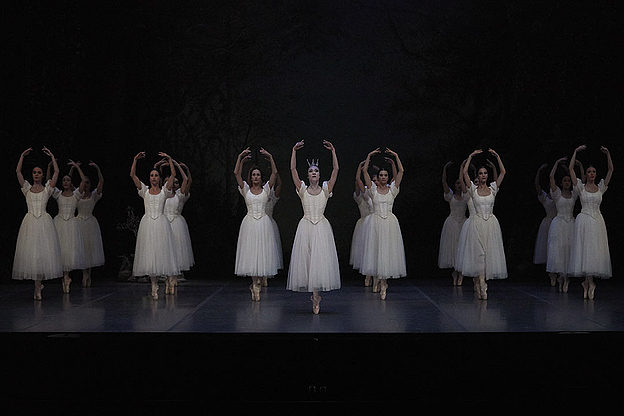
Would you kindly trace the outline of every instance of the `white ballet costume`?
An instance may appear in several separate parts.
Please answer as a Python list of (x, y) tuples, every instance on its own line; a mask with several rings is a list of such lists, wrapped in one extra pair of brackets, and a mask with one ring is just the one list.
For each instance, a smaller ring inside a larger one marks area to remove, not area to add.
[(583, 183), (578, 179), (574, 189), (579, 195), (582, 208), (575, 221), (573, 233), (568, 271), (568, 275), (584, 277), (591, 276), (602, 279), (607, 279), (612, 276), (612, 272), (607, 233), (605, 222), (600, 210), (602, 196), (608, 188), (602, 179), (598, 185), (598, 191), (593, 193), (586, 190)]
[(354, 228), (352, 239), (349, 264), (353, 266), (354, 269), (359, 270), (361, 269), (365, 243), (364, 242), (365, 235), (364, 228), (364, 224), (366, 217), (370, 215), (373, 211), (372, 201), (366, 192), (354, 192), (353, 197), (358, 207), (360, 214), (360, 218), (358, 219)]
[(82, 234), (85, 250), (86, 267), (91, 268), (104, 265), (105, 261), (105, 257), (100, 227), (98, 221), (93, 215), (93, 211), (96, 203), (102, 198), (102, 194), (94, 190), (91, 193), (89, 198), (81, 198), (77, 204), (77, 218), (79, 222)]
[(190, 198), (190, 194), (184, 195), (179, 188), (173, 196), (167, 199), (165, 204), (164, 213), (170, 224), (173, 233), (175, 249), (179, 267), (181, 271), (189, 271), (191, 267), (195, 264), (189, 229), (186, 220), (181, 214), (185, 203)]
[(271, 278), (277, 274), (280, 261), (281, 252), (278, 253), (274, 227), (271, 218), (267, 215), (266, 208), (270, 192), (269, 182), (265, 183), (260, 194), (256, 195), (252, 193), (248, 184), (244, 182), (243, 188), (238, 188), (245, 201), (247, 208), (247, 214), (243, 219), (240, 226), (237, 245), (235, 267), (236, 276), (255, 277), (266, 277)]
[(286, 288), (293, 291), (302, 292), (314, 292), (335, 290), (341, 288), (339, 265), (332, 227), (324, 215), (324, 211), (328, 200), (333, 194), (329, 192), (327, 182), (323, 182), (321, 192), (315, 196), (308, 192), (308, 188), (302, 180), (298, 193), (302, 203), (304, 213), (303, 218), (299, 221), (293, 244)]
[(380, 279), (390, 279), (403, 277), (407, 275), (404, 245), (401, 231), (397, 217), (392, 212), (394, 200), (400, 191), (393, 181), (386, 194), (379, 193), (376, 185), (373, 182), (367, 192), (373, 203), (373, 213), (366, 218), (364, 255), (362, 261), (361, 274), (375, 276)]
[(438, 267), (442, 269), (456, 267), (456, 258), (460, 234), (464, 223), (466, 221), (467, 195), (462, 192), (460, 201), (455, 197), (453, 191), (449, 189), (449, 193), (444, 193), (444, 199), (450, 204), (450, 214), (446, 219), (443, 225), (440, 238), (438, 261)]
[(173, 234), (171, 226), (163, 212), (167, 197), (174, 193), (165, 187), (156, 195), (152, 195), (146, 185), (141, 182), (141, 189), (137, 192), (144, 200), (145, 213), (140, 222), (137, 237), (132, 276), (176, 276), (180, 274)]
[(461, 271), (464, 276), (475, 277), (484, 276), (486, 280), (495, 279), (503, 279), (508, 277), (501, 227), (493, 211), (496, 196), (498, 189), (496, 182), (492, 182), (489, 187), (490, 193), (486, 196), (478, 195), (477, 187), (473, 182), (468, 192), (474, 201), (475, 213), (468, 232)]
[(475, 211), (474, 202), (469, 193), (464, 193), (465, 197), (467, 201), (467, 205), (469, 213), (469, 217), (463, 223), (458, 241), (456, 257), (455, 258), (455, 270), (460, 273), (462, 272), (463, 265), (467, 243), (468, 236), (471, 234), (472, 226), (472, 222), (476, 212)]
[(25, 197), (28, 210), (22, 221), (17, 238), (12, 274), (12, 278), (18, 280), (47, 280), (63, 276), (63, 271), (60, 245), (52, 217), (46, 211), (46, 206), (49, 198), (54, 191), (48, 180), (42, 192), (34, 193), (30, 191), (32, 185), (25, 180), (21, 189)]
[(555, 202), (557, 211), (556, 217), (552, 220), (548, 234), (548, 243), (546, 271), (550, 273), (556, 273), (567, 276), (570, 257), (571, 244), (574, 230), (575, 219), (573, 213), (578, 194), (574, 189), (570, 198), (563, 197), (561, 190), (557, 187), (555, 191), (551, 191), (551, 198)]
[(281, 239), (278, 225), (277, 224), (273, 217), (273, 214), (276, 203), (278, 202), (280, 198), (276, 196), (274, 188), (271, 188), (269, 199), (266, 206), (266, 212), (270, 219), (273, 225), (275, 233), (275, 239), (279, 258), (279, 262), (278, 269), (283, 269), (283, 255), (281, 243)]
[(75, 213), (78, 202), (84, 195), (76, 188), (70, 196), (63, 196), (61, 190), (55, 189), (53, 195), (57, 202), (58, 208), (58, 213), (54, 218), (54, 223), (60, 243), (62, 263), (64, 272), (86, 269), (88, 267), (85, 255), (85, 250), (80, 221), (75, 217)]
[(541, 222), (538, 231), (535, 244), (533, 262), (535, 264), (546, 264), (548, 256), (547, 254), (548, 248), (548, 236), (551, 223), (557, 214), (557, 208), (554, 200), (545, 192), (543, 191), (538, 197), (539, 202), (542, 204), (546, 212), (546, 217)]

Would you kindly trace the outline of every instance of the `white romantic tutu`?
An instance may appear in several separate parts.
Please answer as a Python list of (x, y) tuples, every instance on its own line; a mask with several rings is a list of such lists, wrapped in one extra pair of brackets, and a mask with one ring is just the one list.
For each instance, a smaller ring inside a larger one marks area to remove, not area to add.
[(137, 234), (137, 240), (135, 250), (133, 270), (132, 276), (173, 276), (180, 275), (180, 271), (177, 260), (176, 251), (172, 229), (165, 215), (161, 215), (155, 219), (145, 214), (140, 222)]
[(466, 238), (461, 259), (462, 263), (458, 269), (464, 276), (473, 277), (484, 275), (486, 279), (502, 279), (507, 278), (507, 274), (506, 259), (504, 251), (502, 233), (499, 223), (496, 217), (492, 215), (486, 221), (481, 216), (476, 215), (466, 222)]
[(459, 218), (459, 222), (457, 217), (449, 216), (446, 219), (443, 225), (440, 238), (438, 261), (438, 267), (443, 269), (446, 268), (456, 268), (456, 259), (458, 248), (461, 231), (466, 220), (466, 218)]
[(315, 224), (304, 218), (300, 220), (296, 232), (291, 255), (287, 284), (286, 289), (300, 292), (329, 291), (341, 288), (339, 266), (334, 237), (332, 228), (328, 220), (324, 218)]
[(608, 241), (606, 226), (602, 215), (598, 214), (595, 218), (582, 212), (576, 218), (572, 239), (568, 274), (572, 276), (592, 276), (603, 279), (607, 279), (612, 276), (612, 272)]
[(276, 221), (271, 217), (269, 217), (271, 220), (273, 227), (275, 235), (275, 240), (276, 248), (278, 255), (278, 269), (283, 269), (283, 255), (280, 235), (279, 228)]
[(364, 252), (362, 261), (361, 274), (375, 276), (381, 279), (387, 279), (403, 277), (407, 275), (404, 245), (401, 231), (397, 217), (390, 212), (385, 219), (375, 213), (366, 217), (364, 225), (365, 234), (364, 241), (365, 239)]
[(467, 240), (473, 219), (473, 217), (468, 217), (464, 222), (461, 229), (459, 238), (458, 239), (457, 250), (455, 258), (455, 270), (461, 273), (463, 267), (463, 263), (465, 255), (466, 245)]
[(361, 269), (363, 256), (364, 252), (364, 237), (365, 239), (364, 224), (365, 218), (359, 218), (356, 223), (353, 233), (351, 245), (350, 256), (349, 264), (353, 266), (354, 269), (359, 270)]
[(80, 222), (77, 218), (73, 217), (67, 220), (63, 219), (60, 215), (54, 218), (54, 225), (56, 229), (60, 245), (63, 271), (81, 270), (88, 268), (85, 256), (85, 251), (84, 242), (80, 226)]
[(46, 280), (61, 277), (63, 276), (63, 272), (60, 246), (53, 220), (49, 214), (45, 213), (37, 219), (32, 213), (27, 213), (24, 218), (20, 227), (17, 239), (16, 248), (13, 265), (12, 278), (19, 280)]
[(538, 231), (534, 249), (533, 264), (546, 264), (548, 256), (547, 257), (548, 245), (548, 236), (551, 223), (553, 219), (552, 217), (545, 217), (541, 222)]
[(548, 252), (546, 270), (551, 273), (555, 273), (568, 274), (568, 269), (570, 257), (571, 244), (574, 232), (575, 219), (573, 218), (566, 222), (564, 218), (559, 217), (555, 217), (551, 223), (548, 235)]
[(246, 215), (242, 221), (239, 231), (236, 255), (235, 272), (236, 276), (268, 277), (272, 277), (277, 274), (278, 269), (280, 265), (281, 251), (278, 253), (273, 223), (268, 215), (264, 215), (258, 219), (254, 219), (251, 215)]
[(178, 264), (181, 271), (188, 271), (195, 264), (190, 235), (187, 223), (184, 217), (180, 215), (178, 215), (170, 222), (174, 238), (174, 243), (178, 260)]
[(90, 268), (100, 266), (105, 264), (105, 258), (100, 228), (97, 219), (91, 216), (91, 217), (84, 219), (77, 217), (81, 230), (84, 244), (84, 248), (86, 263), (86, 268)]

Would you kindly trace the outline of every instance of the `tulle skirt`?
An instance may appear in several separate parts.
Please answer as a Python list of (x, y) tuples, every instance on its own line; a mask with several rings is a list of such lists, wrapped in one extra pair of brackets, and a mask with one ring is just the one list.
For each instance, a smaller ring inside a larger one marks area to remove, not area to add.
[(607, 233), (604, 219), (601, 214), (595, 218), (587, 214), (581, 212), (576, 218), (572, 240), (569, 265), (568, 274), (572, 276), (592, 276), (603, 279), (607, 279), (612, 276), (612, 272)]
[(272, 277), (277, 274), (278, 268), (280, 264), (281, 251), (278, 253), (275, 237), (275, 230), (272, 222), (269, 216), (265, 215), (258, 219), (254, 219), (251, 215), (246, 215), (243, 219), (240, 227), (237, 245), (235, 268), (235, 274), (239, 276), (264, 277)]
[(461, 273), (463, 267), (464, 255), (466, 248), (467, 238), (469, 234), (468, 229), (470, 231), (473, 217), (468, 217), (464, 222), (462, 226), (458, 240), (457, 250), (455, 260), (455, 270)]
[(364, 224), (365, 218), (360, 218), (356, 223), (353, 233), (351, 245), (350, 256), (349, 264), (353, 266), (354, 269), (359, 270), (361, 269), (364, 250)]
[(90, 268), (104, 265), (105, 259), (101, 233), (98, 221), (95, 217), (92, 216), (85, 219), (78, 218), (84, 243), (85, 250), (86, 268)]
[(456, 259), (460, 235), (463, 225), (466, 220), (465, 217), (459, 221), (455, 217), (449, 216), (446, 219), (443, 225), (440, 238), (438, 261), (438, 267), (443, 269), (446, 268), (456, 268)]
[(315, 224), (305, 219), (300, 219), (294, 239), (286, 289), (300, 292), (329, 291), (341, 288), (339, 265), (332, 227), (326, 218), (325, 218)]
[(53, 220), (49, 214), (45, 213), (40, 218), (35, 218), (31, 213), (27, 213), (24, 218), (20, 227), (17, 239), (16, 248), (13, 265), (12, 278), (19, 280), (46, 280), (61, 277), (63, 276), (63, 271), (60, 245)]
[(556, 216), (551, 223), (548, 235), (547, 263), (546, 268), (547, 272), (554, 273), (568, 274), (568, 270), (570, 258), (571, 245), (574, 232), (575, 221), (574, 218), (567, 222), (562, 218)]
[(132, 276), (175, 276), (180, 274), (173, 234), (170, 224), (166, 217), (162, 215), (155, 219), (147, 215), (144, 215), (139, 225), (135, 250), (133, 269)]
[(364, 275), (376, 276), (382, 279), (390, 279), (406, 276), (406, 264), (404, 246), (401, 231), (398, 220), (394, 214), (391, 214), (385, 219), (376, 214), (372, 214), (366, 217), (364, 226), (365, 234), (365, 244), (361, 272)]
[(546, 264), (547, 262), (548, 240), (548, 236), (551, 223), (554, 218), (545, 217), (541, 222), (538, 231), (534, 249), (533, 264)]
[(275, 242), (278, 255), (278, 269), (283, 269), (283, 255), (281, 243), (281, 239), (279, 229), (276, 221), (271, 217), (270, 218), (274, 229), (275, 235)]
[(507, 274), (506, 259), (504, 251), (502, 234), (498, 220), (495, 216), (491, 216), (487, 221), (478, 216), (474, 216), (466, 228), (466, 238), (460, 270), (464, 276), (473, 277), (484, 275), (486, 279), (502, 279), (507, 278)]
[(174, 238), (174, 243), (179, 266), (181, 271), (188, 271), (195, 264), (190, 235), (187, 223), (184, 217), (180, 215), (178, 215), (170, 222)]
[(67, 272), (73, 270), (81, 270), (87, 268), (84, 243), (80, 226), (80, 221), (75, 217), (65, 220), (59, 216), (54, 217), (54, 223), (60, 243), (63, 271)]

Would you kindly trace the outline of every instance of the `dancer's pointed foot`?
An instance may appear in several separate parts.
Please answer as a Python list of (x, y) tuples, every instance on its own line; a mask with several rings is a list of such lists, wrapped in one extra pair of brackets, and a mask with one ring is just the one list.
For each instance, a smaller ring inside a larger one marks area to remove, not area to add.
[(563, 282), (564, 280), (562, 276), (558, 276), (560, 277), (557, 277), (557, 281), (559, 284), (559, 292), (562, 292), (563, 290)]
[(586, 299), (588, 298), (588, 285), (587, 281), (583, 281), (582, 284), (583, 290), (584, 288), (583, 298)]
[(312, 309), (314, 314), (319, 314), (320, 310), (320, 302), (322, 299), (320, 295), (313, 295), (311, 298), (313, 305)]
[(380, 296), (381, 300), (385, 300), (387, 295), (387, 291), (388, 285), (386, 281), (385, 280), (382, 280), (381, 284), (380, 282)]
[(562, 289), (564, 293), (567, 293), (568, 291), (570, 280), (568, 276), (564, 276), (564, 280)]
[(590, 282), (588, 286), (588, 298), (591, 300), (595, 299), (594, 298), (596, 285), (594, 282)]
[(34, 300), (42, 300), (41, 292), (44, 287), (44, 285), (40, 282), (42, 281), (35, 281), (35, 287), (34, 296)]
[(556, 275), (550, 275), (550, 281), (551, 287), (554, 287), (556, 285), (557, 279)]
[(70, 289), (71, 278), (64, 276), (62, 280), (62, 289), (64, 293), (69, 293)]
[(267, 277), (263, 277), (262, 280), (262, 286), (264, 287), (268, 287), (268, 279)]
[(463, 281), (463, 276), (460, 272), (458, 275), (457, 281), (457, 285), (460, 286), (462, 285)]
[(159, 288), (157, 283), (152, 283), (151, 286), (151, 295), (153, 299), (154, 300), (158, 300), (158, 290)]
[(371, 276), (367, 276), (369, 275), (365, 276), (365, 279), (364, 283), (365, 287), (367, 287), (371, 286), (371, 280), (372, 280)]
[(373, 284), (372, 289), (373, 293), (378, 293), (380, 290), (380, 281), (378, 278), (374, 277), (373, 278)]

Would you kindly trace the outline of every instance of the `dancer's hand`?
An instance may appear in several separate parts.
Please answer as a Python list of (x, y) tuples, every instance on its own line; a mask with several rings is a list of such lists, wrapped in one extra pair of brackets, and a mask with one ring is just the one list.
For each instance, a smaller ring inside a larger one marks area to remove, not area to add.
[(21, 157), (27, 156), (33, 149), (31, 148), (27, 148), (29, 149), (24, 150), (21, 155)]
[(602, 145), (600, 149), (603, 153), (608, 154), (609, 154), (609, 150), (605, 147), (603, 146)]
[(43, 149), (42, 149), (44, 153), (48, 156), (52, 158), (54, 158), (54, 157), (52, 153), (48, 148), (44, 146)]
[(470, 156), (474, 156), (483, 152), (482, 149), (477, 149), (473, 151)]
[(335, 149), (332, 143), (326, 140), (323, 140), (323, 146), (329, 150), (334, 151), (335, 151)]
[(159, 152), (158, 155), (167, 159), (169, 160), (167, 161), (171, 161), (171, 158), (167, 153), (163, 152)]
[(134, 158), (134, 160), (137, 160), (145, 158), (146, 154), (145, 151), (142, 151), (138, 153)]
[(294, 145), (293, 150), (296, 151), (300, 149), (304, 146), (304, 140), (301, 140)]
[(582, 145), (578, 147), (575, 150), (575, 152), (581, 151), (586, 149), (586, 145)]
[(266, 158), (270, 160), (272, 157), (272, 155), (267, 151), (263, 148), (261, 146), (260, 151), (260, 153)]

